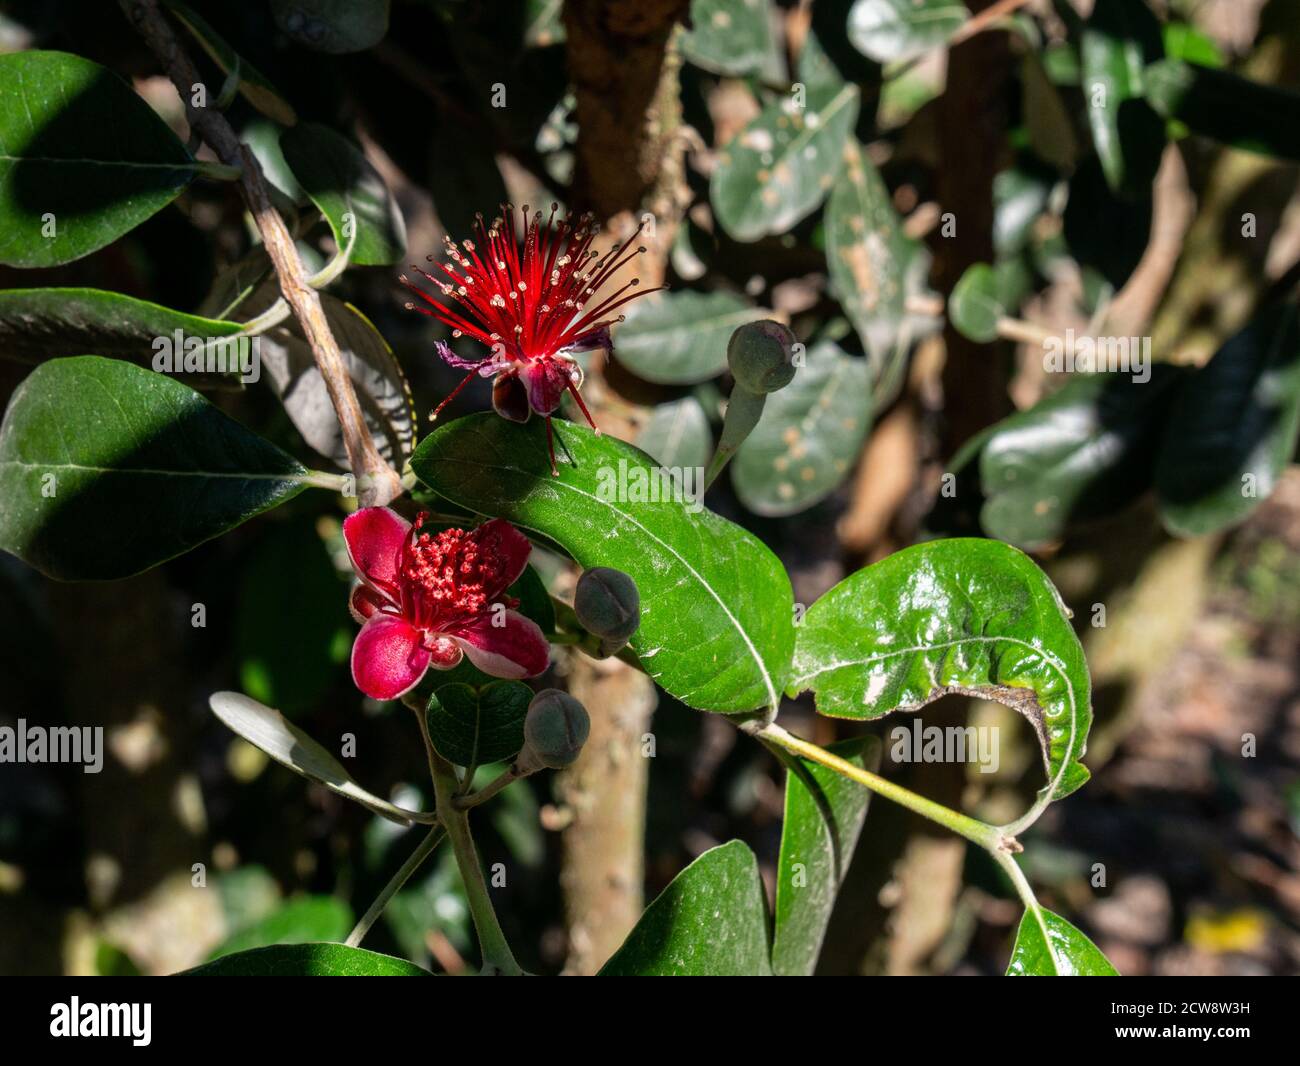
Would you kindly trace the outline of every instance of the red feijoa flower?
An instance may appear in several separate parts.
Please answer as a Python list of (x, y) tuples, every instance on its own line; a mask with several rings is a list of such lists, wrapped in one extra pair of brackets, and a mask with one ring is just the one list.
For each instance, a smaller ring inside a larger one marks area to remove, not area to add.
[(505, 520), (493, 519), (470, 531), (455, 528), (432, 534), (423, 530), (424, 513), (412, 524), (387, 507), (359, 509), (344, 521), (343, 532), (350, 559), (360, 582), (352, 591), (349, 605), (354, 618), (363, 625), (353, 645), (351, 661), (354, 682), (367, 696), (386, 701), (410, 692), (429, 668), (451, 669), (466, 655), (475, 666), (493, 676), (514, 679), (535, 676), (547, 669), (550, 648), (538, 625), (514, 610), (518, 601), (503, 594), (524, 570), (531, 548), (528, 539)]
[(489, 226), (477, 215), (478, 242), (445, 240), (448, 263), (438, 263), (442, 277), (414, 267), (440, 290), (446, 301), (440, 301), (402, 277), (401, 281), (430, 306), (405, 305), (442, 321), (452, 329), (453, 337), (469, 336), (491, 350), (479, 360), (462, 359), (443, 341), (436, 346), (445, 363), (470, 372), (433, 413), (434, 418), (476, 375), (494, 378), (493, 403), (499, 414), (514, 421), (525, 421), (532, 410), (546, 418), (552, 473), (556, 472), (550, 420), (566, 391), (572, 394), (586, 418), (599, 433), (580, 395), (581, 371), (573, 357), (578, 352), (600, 348), (611, 350), (609, 327), (623, 318), (614, 311), (649, 290), (634, 291), (640, 282), (635, 277), (610, 294), (595, 298), (615, 274), (645, 249), (627, 242), (602, 256), (590, 248), (599, 231), (592, 215), (557, 220), (555, 203), (544, 226), (542, 212), (523, 207), (525, 234), (521, 249), (515, 237), (515, 208), (508, 203)]

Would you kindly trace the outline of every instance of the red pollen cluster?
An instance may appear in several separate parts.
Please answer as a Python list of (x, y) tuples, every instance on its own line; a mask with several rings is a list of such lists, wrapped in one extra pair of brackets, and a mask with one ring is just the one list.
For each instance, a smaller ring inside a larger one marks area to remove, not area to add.
[[(402, 592), (413, 617), (420, 623), (431, 628), (459, 619), (472, 617), (485, 610), (491, 598), (488, 588), (503, 568), (503, 557), (493, 541), (476, 540), (464, 529), (450, 529), (434, 534), (421, 531), (426, 515), (421, 512), (414, 524), (413, 535), (406, 544), (401, 565)], [(508, 609), (517, 606), (517, 601), (509, 597), (498, 597)]]

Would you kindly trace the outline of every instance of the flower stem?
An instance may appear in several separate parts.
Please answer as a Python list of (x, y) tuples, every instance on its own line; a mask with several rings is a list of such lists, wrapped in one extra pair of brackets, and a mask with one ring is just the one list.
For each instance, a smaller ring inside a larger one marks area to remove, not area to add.
[(525, 973), (515, 959), (498, 921), (469, 825), (468, 811), (456, 807), (456, 794), (460, 784), (452, 766), (434, 750), (423, 710), (417, 709), (417, 717), (428, 760), (436, 797), (436, 809), (445, 828), (464, 883), (468, 904), (480, 944), (484, 974), (505, 975), (521, 975)]
[(941, 825), (996, 854), (1016, 847), (998, 828), (953, 810), (836, 756), (817, 745), (792, 735), (779, 725), (772, 723), (755, 732), (759, 739), (778, 745), (785, 750), (831, 769), (875, 792)]
[(407, 859), (386, 885), (370, 906), (352, 931), (345, 943), (349, 947), (357, 947), (393, 897), (439, 844), (445, 835), (445, 829), (440, 825), (434, 825), (417, 848)]

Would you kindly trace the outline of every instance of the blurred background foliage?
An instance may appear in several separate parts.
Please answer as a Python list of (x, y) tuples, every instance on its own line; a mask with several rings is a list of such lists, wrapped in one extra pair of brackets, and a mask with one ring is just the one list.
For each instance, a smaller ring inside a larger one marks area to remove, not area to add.
[[(1300, 65), (1300, 5), (1293, 0), (1032, 1), (949, 51), (969, 18), (954, 2), (706, 0), (601, 5), (580, 0), (194, 3), (177, 11), (213, 88), (239, 55), (244, 88), (226, 112), (263, 164), (312, 270), (330, 261), (337, 235), (284, 161), (319, 122), (362, 151), (404, 216), (408, 258), (418, 262), (502, 201), (592, 208), (619, 239), (649, 213), (642, 280), (671, 290), (633, 305), (611, 361), (590, 359), (588, 396), (601, 424), (671, 466), (703, 466), (722, 420), (726, 338), (739, 322), (770, 315), (788, 321), (808, 350), (806, 371), (774, 399), (709, 504), (754, 531), (782, 557), (805, 604), (854, 569), (928, 535), (988, 534), (1033, 548), (1073, 608), (1093, 673), (1097, 721), (1087, 759), (1095, 780), (1035, 826), (1027, 856), (1044, 904), (1072, 915), (1124, 973), (1294, 973), (1300, 956), (1300, 482), (1288, 469), (1253, 510), (1176, 538), (1156, 471), (1163, 377), (1201, 366), (1293, 280), (1300, 246), (1294, 111), (1209, 114), (1184, 107), (1174, 66), (1148, 91), (1130, 82), (1131, 65), (1182, 61), (1294, 90)], [(347, 566), (336, 499), (309, 493), (166, 565), (118, 584), (61, 586), (0, 555), (0, 720), (104, 726), (108, 749), (103, 774), (23, 764), (0, 767), (0, 973), (165, 973), (257, 944), (342, 938), (417, 837), (273, 766), (208, 714), (207, 694), (232, 687), (279, 708), (326, 744), (354, 735), (356, 773), (400, 804), (427, 807), (420, 741), (402, 708), (361, 701), (348, 676)], [(478, 821), (485, 862), (506, 864), (497, 910), (523, 965), (539, 972), (594, 970), (643, 898), (627, 849), (643, 857), (646, 899), (705, 848), (739, 836), (757, 850), (770, 889), (783, 814), (780, 767), (718, 718), (689, 711), (614, 671), (562, 657), (555, 671), (627, 745), (654, 730), (646, 796), (615, 824), (584, 830), (591, 805), (621, 786), (640, 798), (636, 774), (532, 780), (511, 787)], [(1020, 910), (983, 855), (885, 803), (874, 803), (840, 898), (820, 968), (834, 973), (1000, 973)], [(68, 265), (0, 273), (0, 287), (90, 286), (240, 322), (268, 306), (267, 265), (236, 199), (222, 183), (197, 182), (128, 236)], [(354, 340), (390, 450), (401, 450), (459, 376), (433, 355), (442, 327), (406, 311), (393, 260), (379, 247), (332, 284), (331, 321)], [(63, 49), (117, 70), (185, 138), (181, 104), (114, 4), (19, 0), (0, 6), (0, 49)], [(1042, 780), (1034, 736), (1006, 707), (946, 697), (926, 720), (1002, 727), (1001, 769), (886, 764), (887, 774), (987, 819), (1011, 818)], [(451, 973), (474, 967), (474, 946), (455, 866), (446, 850), (396, 898), (366, 944)], [(1151, 336), (1158, 381), (1137, 397), (1055, 392), (1042, 367), (1042, 336), (1064, 333)], [(337, 442), (283, 381), (206, 395), (312, 467), (337, 457)], [(782, 720), (823, 744), (854, 732), (796, 702)], [(1034, 429), (1063, 408), (1080, 432), (1043, 452)], [(1086, 100), (1096, 77), (1131, 105), (1100, 119)], [(572, 587), (569, 565), (544, 553), (536, 562), (556, 593)], [(630, 881), (612, 902), (588, 882), (606, 874), (606, 862)], [(7, 396), (29, 367), (0, 360), (0, 395)], [(469, 389), (449, 415), (486, 405), (485, 390)]]

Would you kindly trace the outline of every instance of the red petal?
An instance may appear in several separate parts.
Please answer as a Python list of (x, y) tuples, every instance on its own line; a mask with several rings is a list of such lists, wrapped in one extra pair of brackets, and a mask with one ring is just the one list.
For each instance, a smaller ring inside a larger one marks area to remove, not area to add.
[(533, 410), (542, 415), (550, 415), (559, 407), (561, 399), (568, 387), (570, 379), (567, 363), (549, 358), (542, 358), (527, 364), (520, 372), (527, 386), (529, 403)]
[(349, 597), (349, 610), (354, 620), (359, 623), (364, 623), (372, 616), (390, 603), (387, 597), (364, 584), (357, 584), (353, 588)]
[[(549, 664), (549, 645), (537, 624), (515, 611), (488, 611), (470, 625), (449, 633), (464, 649), (471, 662), (482, 671), (496, 677), (514, 679), (537, 676), (545, 671)], [(492, 623), (494, 616), (504, 621), (503, 625), (495, 627)]]
[(386, 507), (371, 507), (361, 509), (348, 516), (343, 522), (343, 534), (353, 568), (366, 583), (382, 590), (395, 589), (400, 566), (402, 549), (410, 533), (411, 524), (394, 511)]
[(485, 593), (490, 600), (496, 600), (521, 575), (527, 564), (531, 549), (529, 539), (506, 520), (497, 518), (484, 523), (470, 532), (469, 538), (500, 559), (500, 567), (495, 575), (483, 575)]
[(422, 646), (420, 632), (403, 620), (387, 614), (376, 614), (367, 621), (356, 637), (352, 651), (351, 663), (354, 682), (363, 693), (377, 700), (394, 700), (409, 691), (420, 681), (430, 664), (430, 652)]

